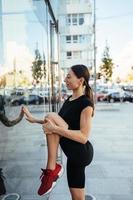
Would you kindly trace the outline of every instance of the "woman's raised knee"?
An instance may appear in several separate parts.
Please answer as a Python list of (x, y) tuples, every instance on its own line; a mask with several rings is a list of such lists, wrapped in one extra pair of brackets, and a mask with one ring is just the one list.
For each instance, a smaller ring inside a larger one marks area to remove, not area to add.
[(68, 125), (58, 114), (54, 112), (51, 112), (47, 114), (45, 118), (49, 118), (51, 120), (57, 125), (65, 128), (68, 129)]
[(49, 112), (45, 117), (45, 118), (54, 119), (55, 119), (55, 117), (59, 116), (57, 113), (53, 112)]

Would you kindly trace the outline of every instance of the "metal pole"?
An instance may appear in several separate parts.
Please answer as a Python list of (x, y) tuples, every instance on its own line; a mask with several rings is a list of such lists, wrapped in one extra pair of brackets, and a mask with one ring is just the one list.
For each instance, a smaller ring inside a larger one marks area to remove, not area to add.
[[(58, 71), (59, 81), (58, 79), (59, 83), (59, 105), (58, 109), (62, 108), (61, 107), (61, 82), (62, 84), (61, 79), (61, 72), (60, 59), (60, 51), (59, 53), (60, 49), (60, 35), (58, 34), (60, 34), (58, 31), (57, 38), (57, 42), (58, 56)], [(57, 21), (57, 25), (59, 25), (59, 21)]]
[(13, 84), (15, 91), (16, 89), (16, 58), (14, 58), (13, 63), (13, 73), (14, 79)]
[[(48, 10), (48, 6), (46, 3), (46, 24), (47, 30), (46, 28), (47, 34), (47, 67), (46, 65), (47, 69), (47, 73), (46, 71), (47, 74), (47, 78), (48, 84), (50, 86), (50, 50), (49, 45), (50, 47), (49, 42), (49, 21)], [(51, 100), (51, 96), (50, 92), (51, 94), (50, 87), (48, 89), (48, 103), (49, 113), (51, 110), (50, 102)]]
[(94, 14), (94, 23), (93, 21), (94, 25), (93, 23), (94, 38), (94, 98), (95, 104), (97, 102), (96, 93), (97, 88), (96, 77), (96, 0), (92, 0), (95, 2), (93, 2), (94, 8), (93, 7), (94, 11), (93, 10)]
[(53, 48), (54, 40), (53, 42), (54, 29), (55, 27), (53, 23), (52, 22), (51, 20), (50, 23), (50, 52), (51, 50), (50, 55), (50, 62), (51, 60), (50, 65), (51, 69), (50, 67), (51, 71), (51, 94), (52, 92), (51, 97), (52, 111), (53, 112), (55, 112), (55, 91), (54, 87), (55, 79), (55, 71), (54, 66), (55, 68), (55, 63), (53, 61), (54, 57), (53, 59), (54, 55), (53, 57)]

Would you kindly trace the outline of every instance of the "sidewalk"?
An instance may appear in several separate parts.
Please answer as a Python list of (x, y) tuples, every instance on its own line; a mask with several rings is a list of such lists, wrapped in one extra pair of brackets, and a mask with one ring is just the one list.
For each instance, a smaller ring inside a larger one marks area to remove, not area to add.
[[(132, 200), (133, 198), (133, 148), (133, 127), (132, 116), (133, 104), (122, 104), (118, 105), (119, 109), (115, 109), (111, 111), (107, 109), (101, 110), (99, 105), (97, 105), (95, 115), (93, 121), (93, 125), (90, 140), (94, 147), (95, 151), (94, 159), (91, 165), (86, 168), (86, 194), (93, 194), (97, 200)], [(0, 124), (0, 165), (6, 177), (6, 186), (7, 192), (16, 192), (20, 194), (22, 200), (44, 200), (47, 198), (37, 196), (37, 190), (40, 183), (39, 181), (40, 169), (46, 164), (47, 156), (47, 148), (45, 138), (42, 132), (41, 126), (29, 124), (25, 119), (19, 124), (12, 128), (8, 128)], [(59, 180), (57, 185), (51, 194), (50, 200), (70, 200), (70, 196), (67, 184), (65, 172), (62, 178)], [(35, 116), (42, 118), (44, 113), (39, 111), (34, 107), (33, 111)], [(65, 157), (63, 155), (63, 161), (64, 167), (66, 161)], [(17, 111), (12, 115), (16, 115), (19, 111), (14, 107)]]

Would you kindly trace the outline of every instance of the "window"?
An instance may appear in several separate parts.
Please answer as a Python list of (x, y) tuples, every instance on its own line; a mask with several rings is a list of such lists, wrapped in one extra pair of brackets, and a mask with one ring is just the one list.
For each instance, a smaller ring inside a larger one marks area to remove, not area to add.
[(71, 43), (71, 36), (69, 35), (67, 36), (66, 37), (66, 43)]
[(66, 53), (67, 59), (71, 59), (72, 57), (72, 53), (73, 52), (69, 51)]
[(66, 43), (84, 43), (88, 40), (86, 40), (86, 36), (84, 35), (67, 35), (66, 38)]
[(80, 59), (81, 57), (81, 51), (73, 51), (73, 58), (76, 59)]
[(67, 54), (66, 55), (67, 59), (81, 59), (82, 55), (82, 51), (69, 51), (65, 53)]
[(66, 23), (67, 25), (71, 25), (71, 16), (72, 15), (68, 14), (66, 19)]
[(78, 43), (78, 35), (73, 35), (73, 43)]
[(72, 14), (72, 25), (77, 25), (77, 14)]
[(66, 25), (70, 25), (68, 26), (73, 25), (75, 26), (76, 25), (83, 25), (84, 23), (84, 14), (68, 14), (66, 20)]
[(84, 22), (84, 15), (83, 14), (79, 14), (79, 25), (82, 25)]
[(85, 41), (85, 36), (83, 35), (79, 35), (79, 43), (84, 43)]

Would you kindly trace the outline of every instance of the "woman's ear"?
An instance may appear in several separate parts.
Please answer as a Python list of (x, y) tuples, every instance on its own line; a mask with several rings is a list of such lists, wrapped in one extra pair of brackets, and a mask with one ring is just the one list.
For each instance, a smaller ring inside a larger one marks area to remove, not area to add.
[(83, 86), (84, 84), (84, 78), (82, 76), (80, 79), (80, 82)]

